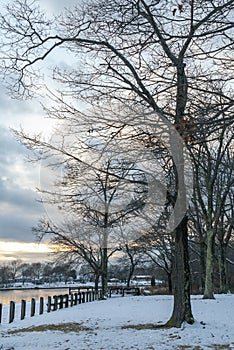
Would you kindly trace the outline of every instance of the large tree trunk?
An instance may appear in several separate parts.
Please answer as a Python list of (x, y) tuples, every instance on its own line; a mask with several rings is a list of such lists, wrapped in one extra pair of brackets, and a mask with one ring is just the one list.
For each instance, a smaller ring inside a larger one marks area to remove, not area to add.
[(133, 265), (131, 265), (128, 276), (127, 283), (127, 287), (130, 287), (130, 282), (134, 272), (135, 266)]
[(190, 294), (190, 271), (189, 264), (188, 241), (188, 219), (186, 214), (187, 202), (187, 192), (185, 180), (187, 176), (192, 176), (186, 173), (185, 172), (185, 146), (183, 142), (187, 142), (185, 127), (183, 123), (188, 91), (188, 86), (185, 71), (185, 65), (182, 60), (177, 62), (177, 93), (176, 104), (175, 127), (181, 136), (179, 137), (173, 130), (170, 136), (170, 146), (175, 168), (176, 188), (176, 201), (174, 205), (174, 223), (175, 227), (174, 231), (175, 235), (175, 256), (173, 268), (174, 270), (174, 304), (172, 316), (166, 324), (166, 326), (181, 327), (182, 323), (185, 321), (190, 324), (194, 323), (194, 320), (191, 309)]
[(226, 294), (228, 291), (227, 275), (226, 256), (226, 246), (221, 240), (219, 243), (219, 260), (218, 258), (219, 264), (220, 283), (220, 285), (219, 292), (222, 293)]
[(103, 297), (106, 297), (108, 294), (108, 260), (107, 251), (107, 247), (103, 247), (105, 248), (102, 248), (102, 273), (101, 277), (102, 283), (102, 293)]
[(172, 279), (172, 273), (171, 272), (167, 272), (168, 287), (168, 292), (171, 294), (173, 290)]
[(215, 244), (214, 239), (215, 241), (215, 236), (214, 232), (211, 229), (207, 231), (207, 245), (206, 264), (206, 272), (205, 287), (203, 299), (214, 299), (214, 285), (213, 281), (214, 261), (214, 250)]
[(95, 271), (95, 292), (98, 292), (98, 288), (99, 286), (98, 287), (99, 281), (100, 274), (99, 271)]
[(165, 325), (168, 326), (180, 327), (183, 322), (185, 321), (191, 325), (194, 321), (191, 309), (190, 296), (190, 273), (188, 251), (188, 246), (187, 223), (187, 216), (185, 216), (181, 222), (175, 230), (175, 252), (174, 275), (174, 306), (172, 315), (170, 319)]
[(206, 260), (205, 258), (206, 246), (203, 238), (201, 238), (200, 243), (200, 272), (201, 278), (200, 276), (201, 284), (201, 293), (204, 293), (205, 286), (206, 270)]
[(127, 244), (126, 245), (126, 251), (130, 260), (130, 268), (127, 281), (127, 287), (130, 287), (130, 282), (133, 275), (135, 269), (135, 265), (133, 255), (132, 255), (130, 250)]

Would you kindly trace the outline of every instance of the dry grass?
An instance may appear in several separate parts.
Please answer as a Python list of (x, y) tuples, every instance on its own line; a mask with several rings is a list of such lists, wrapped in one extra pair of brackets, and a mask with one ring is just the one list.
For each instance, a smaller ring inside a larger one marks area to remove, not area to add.
[(180, 350), (201, 350), (203, 349), (199, 346), (195, 346), (195, 347), (187, 345), (183, 345), (179, 346), (175, 349)]
[[(216, 350), (232, 350), (233, 348), (228, 344), (213, 344), (207, 347), (211, 348), (209, 349)], [(176, 350), (203, 350), (203, 347), (197, 346), (182, 345), (177, 347), (176, 346)]]
[[(144, 330), (148, 330), (167, 329), (171, 327), (167, 327), (165, 324), (159, 325), (161, 324), (140, 324), (136, 325), (127, 325), (120, 327), (123, 329), (127, 329)], [(216, 350), (233, 350), (233, 346), (232, 348), (229, 344), (213, 344), (207, 347), (211, 348), (209, 349)], [(177, 350), (203, 350), (203, 347), (199, 346), (185, 345), (181, 345), (174, 348)], [(169, 337), (172, 338), (180, 339), (180, 336), (171, 334), (170, 333)]]
[(211, 347), (211, 349), (218, 350), (233, 350), (233, 346), (232, 348), (229, 344), (213, 344)]
[(128, 329), (145, 330), (150, 330), (163, 329), (170, 328), (168, 327), (164, 324), (139, 324), (137, 325), (127, 325), (120, 327), (123, 329)]
[[(83, 326), (82, 323), (77, 323), (69, 322), (71, 323), (53, 324), (49, 324), (24, 328), (8, 331), (9, 335), (13, 334), (33, 332), (56, 331), (66, 333), (75, 332), (75, 333), (83, 331), (94, 331), (91, 328)], [(153, 330), (169, 328), (162, 324), (163, 325), (157, 324), (139, 324), (137, 325), (127, 325), (120, 327), (123, 329), (147, 330)], [(213, 344), (207, 347), (213, 350), (231, 350), (234, 348), (227, 344)], [(175, 347), (176, 350), (202, 350), (204, 349), (200, 346), (184, 345), (180, 345)], [(172, 338), (181, 338), (176, 335), (168, 335)], [(9, 350), (14, 350), (14, 348), (10, 348)]]
[(53, 324), (49, 324), (24, 328), (19, 329), (15, 330), (8, 331), (8, 334), (13, 334), (29, 332), (35, 332), (54, 331), (59, 331), (65, 333), (75, 332), (86, 331), (92, 331), (92, 329), (84, 326), (82, 324), (78, 323), (74, 323), (70, 322), (71, 323)]
[(141, 287), (141, 294), (146, 295), (170, 295), (170, 293), (168, 293), (168, 289), (166, 287), (162, 287), (154, 286), (156, 287), (148, 286), (146, 287)]

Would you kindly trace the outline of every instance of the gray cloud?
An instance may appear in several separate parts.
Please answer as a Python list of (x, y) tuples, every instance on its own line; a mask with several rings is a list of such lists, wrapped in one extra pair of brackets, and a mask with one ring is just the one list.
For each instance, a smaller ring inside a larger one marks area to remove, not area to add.
[[(40, 101), (35, 99), (26, 101), (11, 99), (11, 95), (5, 93), (6, 89), (0, 84), (1, 93), (0, 96), (0, 240), (18, 241), (25, 242), (34, 242), (35, 239), (31, 231), (31, 227), (36, 225), (39, 218), (45, 214), (44, 209), (42, 205), (35, 200), (40, 196), (34, 190), (38, 183), (38, 166), (33, 166), (25, 162), (25, 157), (28, 152), (14, 139), (13, 134), (9, 131), (9, 127), (18, 128), (21, 124), (25, 130), (35, 133), (49, 129), (49, 123), (42, 120), (43, 111), (40, 105)], [(59, 14), (65, 7), (69, 8), (75, 5), (79, 6), (81, 0), (69, 0), (65, 2), (62, 0), (41, 0), (37, 3), (48, 12), (48, 16)], [(34, 255), (38, 256), (38, 260), (42, 259), (43, 254), (37, 254), (37, 252), (33, 252), (28, 254), (22, 253), (23, 256), (30, 260)], [(10, 259), (6, 252), (1, 254), (1, 247), (0, 249), (0, 260), (5, 257), (5, 259)], [(13, 3), (13, 0), (2, 0), (1, 5), (3, 8), (6, 3)], [(66, 57), (59, 55), (60, 62), (66, 62)], [(51, 57), (52, 62), (57, 59), (57, 55)]]
[(25, 154), (25, 152), (23, 148), (14, 138), (13, 133), (12, 133), (5, 127), (1, 125), (0, 126), (0, 150), (1, 148), (0, 157), (0, 165), (1, 167), (4, 162), (4, 164), (8, 164), (13, 161), (17, 159), (20, 154), (21, 156)]
[(78, 6), (84, 1), (80, 0), (66, 0), (68, 1), (60, 0), (49, 0), (51, 1), (45, 0), (40, 0), (40, 6), (43, 8), (47, 9), (49, 12), (49, 14), (57, 14), (61, 12), (65, 8), (70, 8), (74, 6)]
[(52, 257), (51, 254), (39, 252), (18, 252), (14, 254), (12, 253), (0, 253), (0, 261), (12, 261), (16, 259), (20, 259), (24, 262), (30, 262), (28, 263), (35, 262), (50, 262)]
[(35, 226), (37, 218), (37, 216), (27, 215), (27, 213), (25, 213), (23, 207), (21, 213), (5, 213), (0, 215), (0, 239), (9, 240), (11, 240), (23, 242), (34, 242), (36, 239), (33, 235), (31, 230), (32, 226)]
[(35, 241), (31, 231), (31, 227), (35, 226), (40, 216), (42, 216), (44, 212), (42, 205), (38, 202), (39, 196), (35, 191), (32, 185), (35, 180), (36, 184), (36, 172), (32, 170), (28, 170), (29, 165), (24, 161), (25, 151), (23, 147), (15, 141), (12, 135), (6, 128), (0, 126), (0, 147), (1, 151), (0, 156), (0, 239), (12, 239), (20, 241), (29, 242)]
[(20, 188), (20, 187), (13, 184), (12, 186), (6, 185), (6, 181), (1, 181), (0, 179), (0, 204), (2, 204), (7, 203), (13, 207), (17, 208), (21, 208), (23, 207), (27, 212), (28, 213), (36, 213), (40, 210), (41, 206), (41, 205), (38, 201), (39, 197), (34, 191)]

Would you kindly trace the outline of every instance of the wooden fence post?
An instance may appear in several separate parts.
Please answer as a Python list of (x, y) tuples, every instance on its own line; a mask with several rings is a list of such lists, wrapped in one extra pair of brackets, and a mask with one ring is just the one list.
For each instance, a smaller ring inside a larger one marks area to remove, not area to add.
[(44, 298), (42, 297), (40, 297), (39, 306), (39, 313), (40, 315), (43, 314), (44, 308)]
[(2, 303), (0, 303), (0, 325), (2, 321)]
[[(72, 307), (74, 304), (74, 296), (72, 292), (70, 295), (70, 306)], [(69, 296), (68, 295), (68, 297), (69, 297)]]
[(31, 316), (32, 318), (35, 314), (35, 310), (36, 302), (35, 298), (32, 298), (31, 301)]
[(103, 299), (103, 295), (102, 290), (99, 290), (99, 299), (102, 300)]
[(54, 310), (55, 312), (58, 308), (58, 297), (56, 294), (54, 297), (53, 295), (54, 303)]
[(63, 295), (59, 295), (58, 298), (59, 298), (58, 303), (60, 309), (64, 308), (63, 307), (64, 299)]
[(26, 313), (26, 300), (22, 299), (21, 302), (21, 319), (22, 321), (25, 317)]
[(65, 302), (65, 308), (68, 308), (69, 306), (69, 296), (67, 293), (65, 296), (64, 294)]
[(10, 301), (10, 305), (9, 318), (9, 323), (12, 323), (14, 319), (15, 313), (15, 303), (14, 301)]
[(51, 296), (48, 296), (47, 309), (48, 314), (51, 310)]
[(77, 305), (78, 301), (78, 294), (76, 291), (74, 294), (74, 305)]
[(82, 301), (82, 295), (80, 291), (78, 293), (78, 299), (80, 305)]

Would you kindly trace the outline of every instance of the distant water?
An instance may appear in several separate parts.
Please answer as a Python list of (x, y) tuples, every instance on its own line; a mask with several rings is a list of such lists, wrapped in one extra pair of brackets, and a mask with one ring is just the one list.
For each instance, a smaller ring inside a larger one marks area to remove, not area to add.
[(0, 302), (4, 305), (6, 305), (10, 303), (10, 301), (15, 301), (16, 303), (20, 303), (23, 298), (27, 301), (31, 301), (31, 298), (35, 298), (37, 301), (41, 297), (48, 298), (46, 297), (50, 296), (69, 293), (68, 292), (68, 288), (63, 288), (59, 289), (34, 289), (16, 290), (12, 290), (0, 291)]

